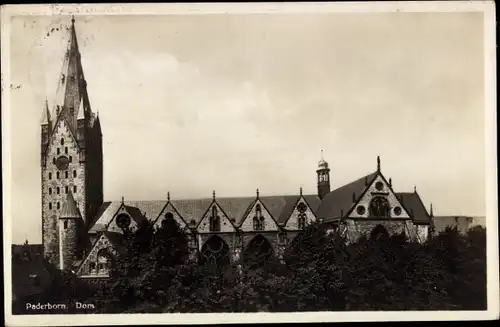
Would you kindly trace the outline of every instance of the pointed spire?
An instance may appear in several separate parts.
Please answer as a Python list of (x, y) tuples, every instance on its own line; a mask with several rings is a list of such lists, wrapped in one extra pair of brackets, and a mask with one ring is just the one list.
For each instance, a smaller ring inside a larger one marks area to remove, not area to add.
[(321, 149), (321, 160), (324, 160), (323, 151), (323, 149)]
[(379, 171), (380, 172), (381, 168), (380, 170), (381, 166), (380, 168), (381, 165), (380, 160), (380, 156), (377, 156), (377, 171)]
[(81, 218), (81, 215), (76, 202), (71, 191), (70, 190), (67, 194), (65, 203), (64, 203), (61, 211), (60, 218)]
[(304, 195), (303, 194), (303, 189), (304, 188), (300, 187), (300, 196)]
[(215, 201), (215, 197), (216, 195), (215, 190), (213, 190), (213, 198)]
[(121, 200), (121, 204), (124, 204), (124, 197), (122, 196)]
[(81, 107), (81, 102), (84, 101), (88, 104), (88, 95), (86, 89), (86, 84), (84, 76), (77, 39), (74, 21), (74, 17), (72, 17), (71, 26), (69, 29), (69, 36), (68, 45), (65, 53), (61, 70), (58, 80), (54, 108), (60, 107), (60, 115), (62, 113), (72, 128), (76, 122), (76, 116), (79, 115), (78, 108)]
[(414, 191), (415, 195), (417, 193), (417, 189), (415, 184), (414, 186)]
[(167, 195), (167, 200), (170, 201), (170, 193), (168, 190)]
[(256, 196), (258, 200), (259, 197), (259, 190), (257, 187), (256, 192)]
[(44, 105), (44, 107), (42, 111), (42, 115), (41, 124), (44, 125), (48, 124), (51, 122), (51, 118), (48, 106), (48, 101), (46, 98)]
[(433, 211), (433, 205), (431, 202), (430, 207), (430, 217), (433, 217), (434, 216)]

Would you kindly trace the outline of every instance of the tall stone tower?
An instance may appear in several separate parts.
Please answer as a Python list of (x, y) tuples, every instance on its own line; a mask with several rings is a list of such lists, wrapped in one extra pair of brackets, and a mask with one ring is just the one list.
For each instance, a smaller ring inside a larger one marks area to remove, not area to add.
[(318, 196), (321, 200), (328, 193), (330, 192), (330, 178), (329, 174), (330, 170), (328, 166), (328, 164), (323, 158), (323, 150), (321, 150), (321, 159), (318, 163), (317, 176)]
[(62, 208), (70, 192), (80, 214), (83, 220), (77, 234), (79, 238), (75, 252), (76, 259), (80, 256), (86, 245), (84, 240), (85, 232), (103, 201), (103, 173), (102, 136), (99, 117), (92, 112), (86, 86), (75, 29), (74, 19), (72, 19), (68, 44), (63, 61), (62, 70), (58, 78), (56, 97), (51, 110), (47, 101), (44, 106), (41, 125), (41, 174), (42, 196), (42, 241), (44, 249), (44, 254), (48, 261), (61, 268), (60, 251), (60, 225), (66, 220), (61, 218)]

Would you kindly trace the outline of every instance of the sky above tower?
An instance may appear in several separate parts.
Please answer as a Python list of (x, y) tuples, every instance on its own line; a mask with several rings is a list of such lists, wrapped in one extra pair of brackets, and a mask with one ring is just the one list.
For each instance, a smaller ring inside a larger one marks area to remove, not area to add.
[[(376, 170), (378, 155), (381, 159), (381, 170), (398, 192), (412, 191), (415, 185), (428, 209), (433, 202), (435, 215), (485, 215), (485, 183), (483, 18), (481, 13), (412, 13), (342, 14), (320, 14), (129, 16), (77, 16), (75, 24), (92, 111), (99, 112), (103, 133), (105, 200), (138, 200), (174, 198), (211, 197), (214, 189), (218, 196), (250, 196), (258, 187), (262, 195), (283, 194), (316, 193), (316, 170), (322, 148), (330, 169), (331, 187), (335, 188)], [(12, 199), (13, 243), (22, 243), (27, 237), (31, 243), (41, 242), (40, 193), (40, 121), (45, 100), (53, 104), (72, 17), (60, 16), (14, 17), (11, 28), (12, 179)]]

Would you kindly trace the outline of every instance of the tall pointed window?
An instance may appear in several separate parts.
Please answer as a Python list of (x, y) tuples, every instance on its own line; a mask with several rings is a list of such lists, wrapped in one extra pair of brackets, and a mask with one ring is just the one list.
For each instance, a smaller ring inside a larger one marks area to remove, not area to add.
[(264, 230), (264, 217), (262, 216), (262, 212), (261, 205), (259, 204), (256, 205), (255, 215), (253, 219), (253, 226), (254, 230)]
[(307, 216), (306, 217), (307, 206), (302, 202), (297, 206), (297, 211), (298, 209), (299, 213), (297, 217), (297, 223), (298, 229), (304, 229), (306, 224), (306, 220)]
[(73, 177), (76, 177), (77, 175), (77, 173), (75, 169), (73, 172)]
[(68, 154), (68, 147), (65, 147), (65, 154)]
[(65, 178), (68, 178), (68, 171), (65, 171)]
[(48, 174), (48, 179), (51, 180), (52, 178), (52, 174), (50, 171)]
[(218, 214), (216, 206), (214, 205), (212, 208), (212, 212), (210, 218), (210, 231), (220, 231), (220, 218)]
[(384, 197), (379, 196), (372, 199), (369, 206), (369, 210), (370, 216), (382, 218), (389, 217), (390, 209), (389, 203), (385, 197)]
[(60, 172), (58, 172), (60, 171), (56, 172), (56, 176), (58, 180), (60, 177)]
[(75, 184), (73, 187), (73, 193), (76, 193), (77, 191), (77, 187)]
[(60, 194), (60, 187), (57, 187), (56, 189), (56, 193), (59, 194)]
[(63, 145), (64, 145), (64, 138), (61, 138), (60, 144)]

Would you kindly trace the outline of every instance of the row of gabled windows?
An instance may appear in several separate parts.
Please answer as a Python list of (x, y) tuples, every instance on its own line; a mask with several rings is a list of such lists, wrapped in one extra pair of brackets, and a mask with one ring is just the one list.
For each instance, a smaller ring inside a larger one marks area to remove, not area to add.
[[(61, 190), (60, 187), (56, 187), (56, 194), (60, 194)], [(51, 194), (52, 196), (53, 191), (51, 187), (49, 187), (48, 191), (50, 196)], [(73, 187), (73, 193), (76, 193), (77, 191), (77, 187), (75, 184)], [(65, 186), (65, 193), (67, 194), (69, 191), (69, 186)]]
[[(56, 151), (57, 151), (57, 155), (60, 155), (61, 151), (62, 150), (58, 147)], [(67, 154), (68, 154), (68, 147), (64, 147), (64, 153)]]
[[(69, 173), (70, 172), (66, 171), (64, 173), (64, 178), (69, 178)], [(59, 171), (57, 171), (56, 174), (56, 179), (60, 179), (60, 175), (61, 176)], [(73, 178), (76, 178), (77, 176), (77, 174), (76, 170), (73, 170)], [(52, 172), (49, 172), (48, 175), (48, 179), (51, 180), (52, 180)]]

